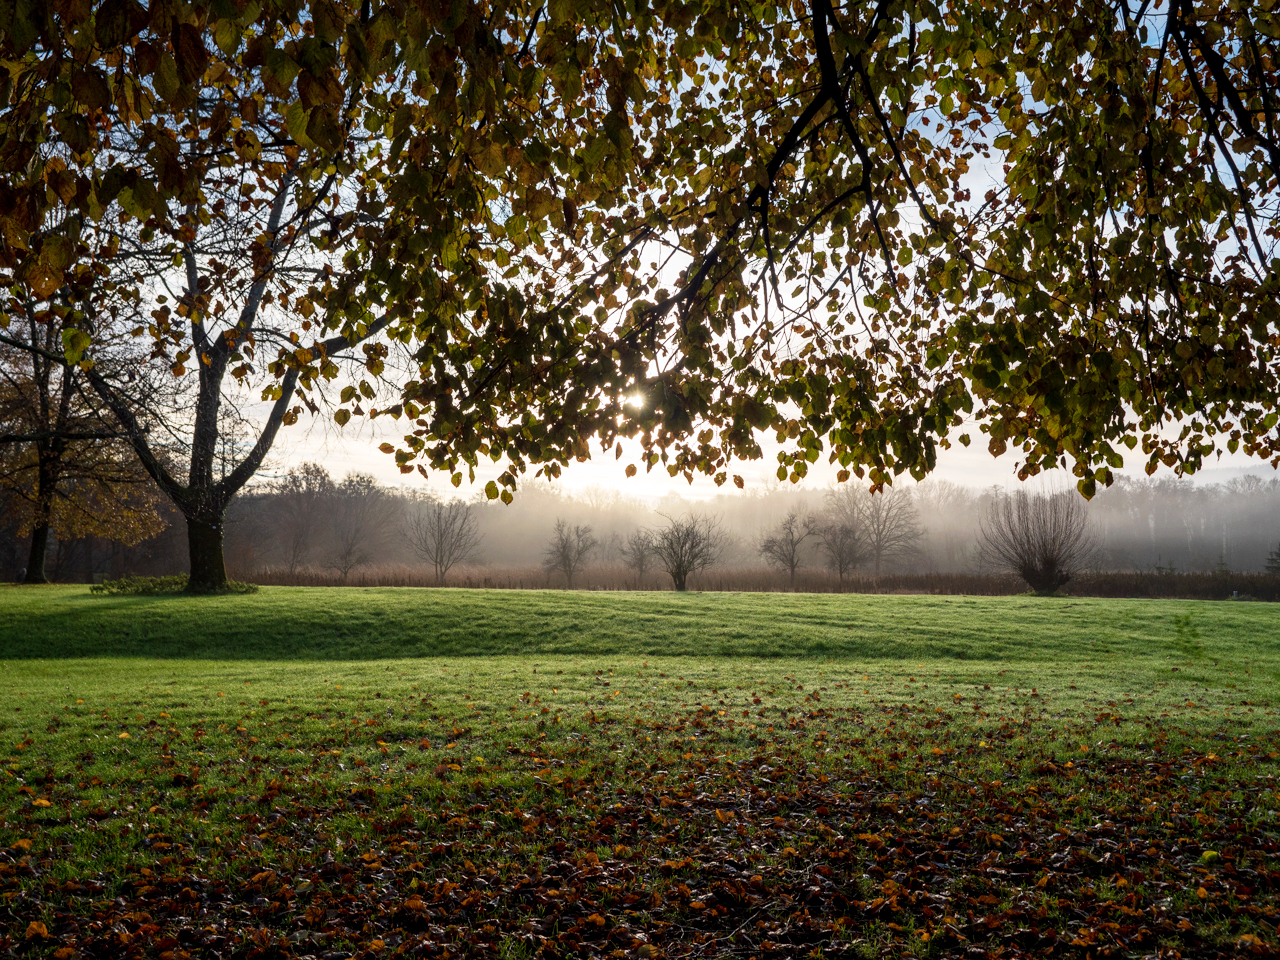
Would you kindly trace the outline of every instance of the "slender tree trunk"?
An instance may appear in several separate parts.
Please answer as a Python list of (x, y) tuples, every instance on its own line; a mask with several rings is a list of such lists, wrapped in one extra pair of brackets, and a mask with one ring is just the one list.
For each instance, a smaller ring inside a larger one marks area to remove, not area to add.
[(55, 465), (55, 459), (61, 452), (61, 448), (46, 441), (36, 443), (37, 455), (37, 475), (36, 498), (38, 514), (33, 530), (28, 564), (24, 582), (28, 584), (44, 584), (49, 582), (46, 572), (46, 566), (49, 536), (52, 524), (53, 500), (59, 472)]
[(190, 566), (190, 573), (187, 591), (196, 594), (217, 592), (227, 585), (223, 548), (223, 524), (221, 516), (215, 522), (187, 517)]
[(49, 536), (51, 525), (47, 518), (39, 523), (33, 530), (28, 562), (24, 582), (28, 584), (45, 584), (49, 582), (45, 573)]

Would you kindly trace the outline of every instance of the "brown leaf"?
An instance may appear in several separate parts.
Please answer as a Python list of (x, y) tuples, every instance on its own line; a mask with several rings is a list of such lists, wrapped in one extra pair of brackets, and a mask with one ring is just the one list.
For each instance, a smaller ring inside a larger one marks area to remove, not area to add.
[(184, 84), (192, 84), (203, 75), (209, 61), (209, 54), (204, 45), (200, 30), (192, 24), (182, 23), (175, 28), (172, 42), (180, 80)]

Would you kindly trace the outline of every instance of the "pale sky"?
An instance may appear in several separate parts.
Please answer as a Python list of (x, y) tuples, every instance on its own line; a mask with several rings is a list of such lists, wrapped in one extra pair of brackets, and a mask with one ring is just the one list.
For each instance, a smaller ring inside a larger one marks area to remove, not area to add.
[[(336, 479), (353, 470), (371, 474), (384, 484), (429, 489), (442, 494), (455, 494), (447, 475), (438, 475), (429, 483), (416, 472), (402, 476), (390, 455), (379, 452), (379, 443), (399, 441), (404, 423), (381, 418), (373, 423), (354, 417), (345, 429), (322, 430), (310, 426), (306, 415), (295, 427), (282, 429), (262, 477), (280, 474), (308, 459), (322, 463)], [(616, 490), (626, 496), (653, 502), (673, 492), (687, 499), (705, 499), (734, 490), (731, 482), (719, 489), (710, 478), (697, 477), (691, 485), (682, 478), (670, 478), (661, 467), (629, 479), (624, 475), (627, 464), (638, 461), (640, 444), (624, 442), (624, 457), (615, 460), (613, 452), (601, 453), (593, 443), (591, 460), (564, 468), (558, 488), (571, 495), (593, 487)], [(1019, 458), (1012, 451), (994, 459), (987, 450), (985, 436), (971, 429), (974, 441), (967, 450), (958, 444), (939, 453), (938, 467), (931, 476), (969, 487), (997, 486), (1011, 488), (1017, 485), (1016, 466)], [(1268, 463), (1240, 454), (1224, 455), (1192, 479), (1197, 483), (1221, 482), (1247, 472), (1269, 478), (1277, 474)], [(776, 454), (780, 447), (770, 437), (761, 439), (765, 460), (739, 462), (733, 470), (745, 479), (747, 492), (775, 484)], [(834, 483), (838, 467), (821, 462), (812, 465), (803, 486), (808, 489), (821, 489)], [(475, 485), (465, 484), (455, 493), (466, 498), (482, 490), (486, 482), (497, 477), (502, 468), (492, 465), (478, 471)], [(1055, 486), (1073, 486), (1074, 478), (1065, 470), (1044, 478)], [(546, 482), (529, 475), (522, 480), (522, 486)], [(1145, 458), (1139, 456), (1135, 474), (1140, 476)], [(1157, 477), (1174, 475), (1162, 468)]]

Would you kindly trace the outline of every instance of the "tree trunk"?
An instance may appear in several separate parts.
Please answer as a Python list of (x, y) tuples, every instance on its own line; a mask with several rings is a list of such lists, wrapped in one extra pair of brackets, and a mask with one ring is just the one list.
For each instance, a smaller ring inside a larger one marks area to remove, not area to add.
[(687, 583), (686, 576), (682, 575), (672, 574), (676, 592), (686, 592), (687, 588), (686, 583)]
[(187, 517), (190, 570), (187, 592), (196, 594), (215, 593), (225, 588), (227, 580), (223, 552), (223, 525), (221, 516), (215, 523)]
[(33, 530), (29, 559), (24, 582), (28, 584), (49, 584), (46, 572), (47, 551), (52, 522), (54, 492), (57, 486), (60, 472), (56, 465), (62, 450), (61, 446), (45, 441), (40, 441), (35, 444), (37, 455), (37, 478), (36, 497), (37, 517)]
[(52, 524), (46, 519), (38, 524), (33, 530), (28, 563), (24, 580), (25, 584), (48, 584), (48, 579), (45, 573), (49, 535)]

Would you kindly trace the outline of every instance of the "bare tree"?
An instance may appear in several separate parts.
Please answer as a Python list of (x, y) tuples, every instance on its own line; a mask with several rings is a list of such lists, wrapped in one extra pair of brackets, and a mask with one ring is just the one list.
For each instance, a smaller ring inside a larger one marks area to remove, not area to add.
[(580, 525), (570, 527), (565, 520), (557, 519), (554, 534), (545, 551), (543, 565), (549, 574), (558, 573), (564, 576), (567, 589), (573, 589), (574, 578), (587, 558), (595, 549), (598, 542), (592, 534), (592, 527)]
[(981, 558), (989, 565), (1012, 572), (1023, 578), (1036, 593), (1043, 595), (1051, 594), (1067, 583), (1094, 551), (1094, 541), (1089, 532), (1083, 503), (1075, 494), (1067, 492), (1030, 496), (1023, 490), (1011, 495), (1001, 496), (991, 503), (986, 519), (981, 525)]
[(825, 555), (828, 568), (837, 573), (840, 583), (843, 584), (844, 577), (868, 559), (869, 554), (865, 539), (856, 526), (847, 522), (828, 523), (820, 529), (818, 535), (819, 545)]
[(448, 572), (455, 565), (473, 557), (482, 540), (477, 519), (470, 505), (458, 499), (446, 503), (434, 497), (426, 497), (414, 504), (410, 510), (404, 538), (416, 556), (433, 567), (437, 586), (443, 586)]
[(913, 497), (909, 490), (890, 487), (877, 495), (855, 487), (844, 486), (832, 491), (827, 496), (828, 503), (838, 523), (845, 523), (857, 529), (864, 538), (868, 557), (873, 563), (873, 574), (879, 577), (883, 563), (902, 559), (912, 554), (923, 535)]
[(758, 545), (758, 550), (768, 565), (787, 570), (790, 578), (790, 587), (794, 592), (796, 571), (803, 563), (802, 545), (817, 533), (813, 518), (803, 516), (792, 510), (771, 534), (763, 538)]
[(621, 552), (622, 559), (627, 568), (635, 573), (637, 589), (643, 585), (646, 572), (652, 568), (655, 559), (654, 548), (654, 535), (648, 530), (636, 530), (624, 542)]
[(653, 550), (659, 564), (672, 578), (675, 589), (682, 592), (687, 590), (688, 577), (716, 563), (722, 554), (726, 540), (718, 521), (705, 516), (691, 515), (679, 520), (664, 516), (669, 522), (667, 526), (655, 533)]
[(390, 503), (385, 492), (371, 475), (354, 472), (348, 474), (331, 495), (330, 528), (331, 540), (327, 564), (338, 573), (344, 583), (353, 569), (367, 564), (373, 559), (385, 536)]
[[(165, 525), (158, 515), (154, 484), (137, 465), (119, 427), (85, 383), (85, 372), (78, 366), (62, 362), (63, 336), (71, 330), (54, 310), (31, 313), (23, 324), (14, 320), (8, 328), (9, 342), (0, 344), (0, 487), (13, 494), (18, 531), (32, 533), (24, 581), (45, 584), (50, 536), (56, 533), (59, 541), (80, 536), (111, 536), (123, 542), (136, 543), (154, 534)], [(145, 366), (146, 354), (135, 349), (124, 358), (130, 371)], [(102, 367), (121, 367), (119, 356), (105, 358)], [(153, 394), (168, 400), (168, 390), (157, 389)]]
[(334, 491), (334, 484), (327, 470), (320, 463), (304, 462), (296, 469), (270, 485), (268, 489), (272, 497), (271, 524), (274, 528), (275, 539), (291, 575), (307, 561), (315, 544), (320, 527), (325, 521), (325, 510), (330, 504)]

